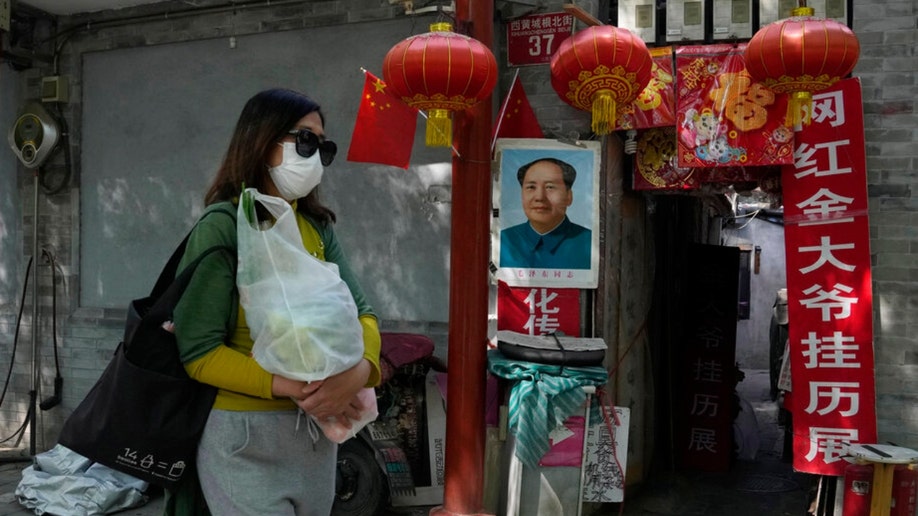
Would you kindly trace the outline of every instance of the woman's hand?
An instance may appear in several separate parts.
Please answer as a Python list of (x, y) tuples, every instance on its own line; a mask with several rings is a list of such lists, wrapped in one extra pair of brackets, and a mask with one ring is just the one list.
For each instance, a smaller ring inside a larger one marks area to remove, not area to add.
[(294, 398), (294, 401), (300, 401), (304, 396), (303, 391), (309, 383), (308, 382), (291, 379), (276, 374), (272, 376), (272, 395), (279, 398)]
[(350, 419), (358, 420), (360, 412), (363, 407), (356, 394), (364, 387), (369, 378), (372, 366), (366, 359), (362, 359), (358, 364), (348, 370), (320, 381), (310, 382), (303, 387), (294, 397), (297, 404), (303, 411), (319, 419), (327, 420), (336, 419), (345, 426), (350, 427)]

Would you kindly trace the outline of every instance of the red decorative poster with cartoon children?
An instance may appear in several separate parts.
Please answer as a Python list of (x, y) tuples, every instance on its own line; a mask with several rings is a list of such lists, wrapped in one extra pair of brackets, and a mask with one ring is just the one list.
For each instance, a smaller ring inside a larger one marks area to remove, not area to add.
[(776, 95), (762, 84), (753, 81), (746, 71), (743, 56), (745, 45), (722, 44), (678, 47), (676, 51), (676, 84), (678, 164), (683, 167), (721, 167), (783, 165), (793, 163), (793, 132), (784, 123), (787, 101), (786, 95)]

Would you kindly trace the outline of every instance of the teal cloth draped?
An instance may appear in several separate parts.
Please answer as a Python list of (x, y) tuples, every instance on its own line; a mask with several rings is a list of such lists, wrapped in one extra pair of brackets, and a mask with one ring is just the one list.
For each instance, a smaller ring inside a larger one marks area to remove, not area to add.
[(535, 467), (549, 448), (549, 433), (569, 417), (582, 412), (586, 396), (582, 386), (602, 387), (607, 382), (608, 372), (601, 366), (579, 367), (550, 365), (509, 359), (497, 350), (488, 350), (488, 367), (490, 372), (499, 377), (513, 382), (509, 403), (509, 428), (517, 440), (516, 455), (525, 466)]

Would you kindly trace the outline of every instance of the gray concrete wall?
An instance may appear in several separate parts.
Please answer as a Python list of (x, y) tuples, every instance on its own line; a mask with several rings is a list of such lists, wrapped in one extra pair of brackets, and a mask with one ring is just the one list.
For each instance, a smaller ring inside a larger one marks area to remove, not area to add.
[[(753, 247), (753, 253), (750, 274), (750, 317), (737, 321), (736, 344), (736, 359), (741, 369), (769, 369), (769, 329), (774, 301), (777, 289), (785, 287), (786, 280), (785, 265), (784, 236), (783, 226), (755, 218), (747, 218), (737, 218), (732, 228), (724, 228), (724, 245), (748, 244)], [(755, 250), (756, 245), (761, 248), (759, 268), (757, 273), (754, 268)]]
[[(62, 108), (70, 129), (73, 176), (65, 189), (39, 197), (39, 245), (53, 255), (60, 269), (53, 287), (50, 266), (41, 267), (37, 399), (51, 395), (56, 370), (54, 345), (56, 341), (64, 385), (62, 406), (39, 414), (35, 446), (39, 451), (53, 445), (63, 421), (95, 382), (121, 337), (126, 302), (148, 292), (166, 258), (202, 209), (204, 188), (219, 162), (243, 102), (263, 87), (281, 86), (304, 90), (324, 105), (328, 132), (339, 142), (339, 156), (323, 180), (323, 196), (339, 216), (338, 233), (385, 330), (430, 334), (444, 358), (448, 312), (449, 202), (429, 192), (451, 184), (450, 150), (425, 148), (423, 141), (424, 120), (420, 119), (409, 171), (345, 161), (364, 82), (361, 66), (381, 76), (381, 62), (388, 48), (407, 36), (424, 32), (437, 13), (406, 18), (400, 7), (379, 1), (308, 2), (252, 9), (224, 9), (193, 16), (148, 16), (161, 5), (119, 10), (59, 20), (64, 30), (57, 70), (40, 61), (24, 72), (2, 71), (0, 121), (8, 120), (24, 101), (40, 96), (41, 77), (59, 74), (68, 77), (70, 100)], [(22, 423), (29, 405), (31, 350), (30, 314), (27, 309), (15, 356), (12, 351), (19, 292), (31, 250), (33, 177), (5, 147), (0, 154), (0, 241), (0, 347), (13, 359), (12, 382), (0, 412), (0, 436), (11, 435)], [(51, 177), (65, 168), (62, 151), (44, 167)], [(34, 443), (28, 431), (19, 445), (27, 448)], [(190, 9), (186, 2), (174, 2), (174, 12)], [(56, 296), (57, 318), (51, 318), (52, 293)], [(198, 4), (228, 7), (230, 2), (211, 1)]]
[[(18, 195), (17, 159), (9, 146), (5, 144), (8, 131), (18, 117), (18, 111), (15, 102), (0, 102), (0, 128), (4, 128), (3, 137), (4, 145), (0, 145), (0, 311), (3, 315), (1, 327), (5, 329), (9, 321), (5, 316), (9, 313), (14, 313), (18, 306), (24, 271), (21, 230), (22, 208), (22, 201)], [(0, 75), (0, 91), (14, 99), (19, 97), (19, 84), (14, 73), (4, 70)]]
[(854, 29), (861, 44), (860, 60), (853, 74), (861, 78), (864, 98), (873, 288), (878, 427), (880, 441), (918, 449), (918, 300), (918, 156), (918, 2), (904, 1), (854, 2)]

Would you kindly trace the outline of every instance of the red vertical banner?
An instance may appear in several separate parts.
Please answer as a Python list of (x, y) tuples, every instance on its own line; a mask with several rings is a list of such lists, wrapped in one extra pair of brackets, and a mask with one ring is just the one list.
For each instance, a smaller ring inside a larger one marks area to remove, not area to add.
[(569, 336), (580, 337), (580, 295), (578, 289), (565, 289), (534, 287), (511, 287), (501, 280), (498, 284), (497, 302), (498, 330), (506, 330), (533, 335), (544, 335), (559, 331)]
[(791, 383), (793, 398), (793, 465), (796, 470), (816, 474), (842, 476), (847, 462), (842, 459), (849, 444), (876, 442), (875, 380), (872, 319), (872, 300), (864, 130), (860, 81), (847, 78), (828, 90), (813, 95), (812, 123), (795, 134), (794, 164), (782, 168), (785, 228)]
[(733, 459), (733, 423), (735, 408), (734, 393), (737, 381), (737, 369), (735, 363), (736, 327), (738, 303), (739, 262), (739, 248), (722, 246), (696, 244), (691, 246), (686, 269), (689, 273), (686, 287), (691, 296), (685, 308), (685, 325), (679, 348), (680, 381), (675, 397), (677, 401), (676, 457), (683, 469), (716, 472), (728, 471)]

